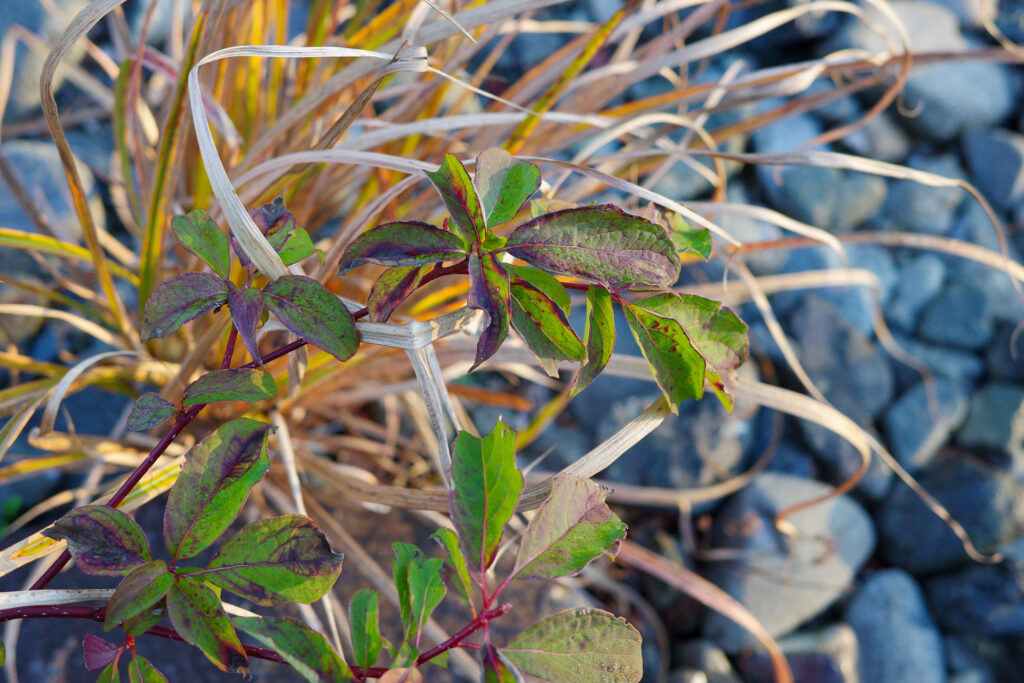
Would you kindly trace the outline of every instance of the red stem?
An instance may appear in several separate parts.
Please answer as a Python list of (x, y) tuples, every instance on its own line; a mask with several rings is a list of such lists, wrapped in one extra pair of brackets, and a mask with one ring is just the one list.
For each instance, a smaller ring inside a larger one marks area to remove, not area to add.
[(451, 649), (461, 646), (461, 641), (487, 624), (492, 620), (507, 613), (513, 606), (509, 603), (505, 603), (494, 608), (482, 610), (477, 616), (458, 632), (442, 643), (423, 653), (417, 658), (415, 666), (419, 666)]

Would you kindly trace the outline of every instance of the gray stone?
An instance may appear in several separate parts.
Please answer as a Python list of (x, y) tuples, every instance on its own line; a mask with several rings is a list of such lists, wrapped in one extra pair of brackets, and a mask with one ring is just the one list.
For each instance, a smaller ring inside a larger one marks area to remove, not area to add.
[(842, 143), (855, 153), (869, 158), (892, 163), (903, 163), (911, 152), (911, 139), (903, 128), (885, 111), (870, 119), (863, 125), (842, 138)]
[[(718, 220), (719, 225), (729, 234), (743, 243), (764, 242), (779, 240), (784, 236), (782, 229), (771, 223), (744, 216), (723, 214)], [(745, 262), (756, 275), (764, 275), (778, 272), (784, 265), (788, 257), (785, 250), (768, 250), (761, 252), (755, 252), (745, 256)], [(739, 183), (730, 183), (726, 192), (726, 200), (731, 203), (742, 204), (751, 204), (750, 199), (743, 185)]]
[(989, 376), (998, 379), (1024, 383), (1024, 338), (1020, 335), (1014, 335), (1015, 325), (1003, 323), (997, 325), (995, 333), (986, 351), (986, 360)]
[[(894, 180), (891, 184), (883, 218), (881, 222), (884, 227), (895, 230), (921, 232), (938, 235), (948, 235), (954, 224), (957, 209), (964, 201), (967, 195), (962, 188), (932, 187), (910, 180)], [(910, 159), (908, 165), (914, 169), (954, 179), (966, 179), (966, 174), (956, 156), (952, 153), (933, 156), (915, 156)]]
[(813, 457), (805, 451), (787, 442), (783, 442), (778, 447), (767, 467), (766, 471), (792, 476), (802, 477), (810, 479), (819, 478), (818, 468)]
[(1024, 8), (1018, 0), (998, 0), (998, 14), (996, 20), (996, 24), (1006, 37), (1018, 44), (1024, 42)]
[(1004, 129), (969, 130), (963, 137), (963, 151), (974, 183), (993, 204), (1005, 210), (1014, 209), (1024, 198), (1024, 135)]
[(970, 286), (959, 284), (952, 284), (935, 296), (922, 310), (919, 322), (919, 333), (922, 338), (933, 343), (969, 349), (980, 349), (985, 347), (994, 332), (994, 319), (989, 309), (985, 292)]
[[(1004, 542), (1019, 537), (1024, 529), (1024, 515), (1019, 508), (1024, 495), (1021, 485), (1009, 473), (992, 468), (966, 456), (937, 460), (917, 473), (917, 482), (941, 503), (966, 530), (975, 545), (983, 552), (991, 552)], [(924, 575), (954, 568), (968, 562), (969, 558), (960, 541), (949, 527), (931, 511), (915, 492), (905, 486), (894, 486), (889, 495), (876, 510), (876, 520), (882, 554), (888, 562), (915, 575)]]
[(917, 384), (901, 396), (888, 410), (884, 422), (891, 451), (903, 467), (912, 473), (928, 464), (948, 441), (951, 433), (960, 425), (967, 413), (968, 403), (966, 393), (960, 384), (947, 378), (936, 378), (931, 386), (924, 382)]
[[(37, 315), (0, 315), (0, 341), (5, 348), (9, 345), (19, 345), (34, 336), (41, 328), (45, 319)], [(5, 283), (0, 289), (0, 304), (36, 305), (46, 307), (48, 300), (42, 295), (35, 291), (14, 287)], [(42, 282), (34, 278), (24, 277), (26, 283), (42, 287)]]
[(973, 683), (996, 683), (997, 679), (993, 670), (991, 653), (986, 651), (988, 647), (988, 643), (980, 642), (978, 638), (972, 634), (966, 635), (957, 635), (953, 634), (944, 636), (943, 641), (944, 651), (947, 667), (951, 674), (951, 680), (956, 676), (968, 676), (964, 680)]
[[(859, 648), (857, 638), (852, 628), (845, 624), (835, 624), (819, 630), (794, 634), (786, 637), (778, 643), (792, 671), (795, 681), (819, 683), (860, 683), (857, 673), (858, 655)], [(769, 657), (761, 652), (742, 659), (741, 668), (745, 683), (772, 683), (777, 680)]]
[(877, 683), (904, 683), (909, 680), (918, 683), (944, 683), (945, 669), (941, 637), (926, 608), (920, 588), (908, 574), (897, 568), (872, 574), (852, 598), (845, 612), (846, 621), (853, 627), (860, 645), (859, 680)]
[[(812, 508), (799, 511), (785, 518), (792, 535), (783, 535), (774, 523), (775, 515), (790, 505), (824, 496), (831, 491), (831, 487), (811, 480), (762, 472), (752, 483), (729, 499), (716, 517), (713, 530), (713, 548), (738, 551), (729, 558), (708, 563), (707, 577), (745, 606), (773, 637), (781, 636), (820, 613), (837, 600), (849, 585), (855, 573), (874, 548), (875, 536), (870, 520), (862, 508), (846, 495), (830, 498)], [(708, 612), (704, 633), (727, 652), (736, 652), (756, 644), (751, 634), (720, 613)]]
[(957, 436), (957, 440), (961, 446), (973, 449), (986, 449), (1010, 454), (1024, 468), (1024, 387), (1015, 384), (1001, 383), (992, 383), (986, 385), (971, 397), (970, 406), (966, 421)]
[[(927, 344), (916, 339), (897, 333), (893, 335), (896, 342), (903, 351), (935, 375), (949, 378), (957, 382), (966, 389), (970, 389), (985, 371), (984, 362), (971, 352)], [(922, 379), (921, 373), (916, 369), (899, 362), (893, 364), (898, 386), (908, 388)]]
[[(937, 140), (950, 140), (967, 129), (989, 127), (1000, 122), (1014, 111), (1015, 87), (1008, 68), (992, 63), (951, 60), (941, 63), (920, 66), (911, 72), (905, 88), (905, 110), (914, 112), (913, 116), (903, 118), (908, 125)], [(889, 4), (909, 33), (909, 50), (914, 53), (939, 51), (956, 52), (974, 49), (962, 33), (955, 15), (943, 7), (919, 0), (895, 0)], [(869, 6), (864, 6), (872, 21), (866, 22), (857, 17), (847, 17), (833, 38), (824, 42), (820, 49), (820, 55), (839, 49), (862, 49), (872, 53), (889, 52), (888, 40), (895, 34), (890, 31), (880, 32), (876, 26), (891, 26), (890, 22)]]
[(989, 0), (926, 0), (926, 1), (943, 7), (953, 13), (961, 24), (966, 27), (981, 28), (985, 13), (985, 6), (989, 4)]
[(902, 330), (911, 332), (916, 328), (919, 312), (941, 289), (945, 278), (946, 266), (941, 258), (933, 254), (926, 253), (909, 259), (900, 265), (898, 269), (899, 275), (893, 296), (883, 309), (886, 321)]
[(734, 670), (725, 653), (713, 643), (707, 640), (693, 640), (682, 643), (674, 651), (674, 658), (680, 662), (682, 668), (694, 672), (703, 673), (706, 683), (743, 683)]

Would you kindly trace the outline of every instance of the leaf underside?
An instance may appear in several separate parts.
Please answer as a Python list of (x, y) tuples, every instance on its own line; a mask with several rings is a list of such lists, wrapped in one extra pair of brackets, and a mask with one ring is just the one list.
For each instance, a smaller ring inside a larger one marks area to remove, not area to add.
[(475, 360), (470, 372), (495, 354), (507, 335), (510, 318), (510, 287), (508, 274), (504, 270), (494, 254), (486, 254), (479, 256), (472, 254), (469, 261), (470, 291), (467, 304), (469, 308), (483, 311), (487, 317), (487, 324), (481, 335), (477, 345)]

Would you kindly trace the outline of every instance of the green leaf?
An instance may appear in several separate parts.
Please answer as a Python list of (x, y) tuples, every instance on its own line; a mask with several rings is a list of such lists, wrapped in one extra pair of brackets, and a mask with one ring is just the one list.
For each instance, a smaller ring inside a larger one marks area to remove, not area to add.
[(231, 621), (241, 631), (248, 634), (279, 654), (310, 683), (332, 683), (353, 678), (350, 668), (334, 649), (327, 642), (323, 635), (296, 621), (286, 618), (233, 617)]
[(122, 623), (122, 627), (127, 634), (136, 637), (144, 633), (161, 621), (166, 611), (162, 606), (161, 608), (148, 610), (136, 616), (125, 619)]
[(206, 580), (224, 589), (260, 605), (270, 606), (292, 601), (310, 603), (323, 597), (333, 585), (342, 569), (342, 556), (333, 552), (324, 536), (310, 519), (301, 515), (287, 515), (259, 521), (246, 526), (223, 545), (206, 569), (198, 572)]
[(87, 574), (101, 576), (122, 576), (151, 560), (150, 548), (144, 533), (131, 517), (121, 511), (100, 505), (90, 505), (74, 508), (41, 533), (49, 538), (67, 541), (68, 548), (78, 567)]
[(449, 510), (462, 547), (474, 571), (481, 572), (490, 566), (500, 542), (503, 528), (514, 513), (523, 485), (523, 478), (515, 463), (516, 433), (499, 421), (490, 435), (481, 439), (466, 432), (460, 432), (455, 442), (452, 467), (453, 489), (449, 493)]
[(226, 672), (245, 672), (248, 662), (246, 654), (215, 592), (200, 581), (186, 576), (177, 576), (167, 596), (167, 611), (172, 625), (185, 641), (199, 648), (214, 665)]
[(82, 642), (84, 659), (87, 670), (94, 671), (104, 668), (115, 662), (124, 650), (124, 646), (109, 642), (92, 634), (86, 634)]
[(142, 656), (134, 653), (129, 665), (129, 678), (131, 683), (167, 683), (167, 679), (163, 676), (149, 660)]
[(262, 360), (259, 352), (257, 340), (257, 331), (264, 308), (263, 296), (260, 290), (247, 286), (240, 289), (231, 285), (229, 292), (228, 305), (232, 320), (239, 337), (254, 360), (262, 366)]
[(467, 605), (472, 605), (472, 587), (467, 563), (459, 545), (458, 537), (452, 530), (445, 528), (440, 528), (430, 536), (443, 545), (448, 553), (447, 566), (456, 579), (447, 581), (449, 588), (454, 587), (456, 595)]
[(678, 322), (672, 319), (658, 315), (638, 306), (623, 304), (622, 308), (629, 326), (649, 366), (657, 384), (665, 396), (673, 413), (678, 413), (678, 406), (682, 401), (693, 398), (699, 398), (703, 395), (704, 377), (706, 365), (704, 359), (694, 347)]
[(625, 621), (606, 612), (590, 608), (575, 608), (557, 614), (540, 622), (520, 633), (508, 647), (498, 650), (503, 658), (527, 674), (552, 683), (571, 681), (575, 683), (636, 683), (642, 676), (641, 637), (637, 630)]
[(704, 228), (694, 228), (690, 226), (679, 216), (673, 213), (669, 215), (670, 236), (679, 254), (693, 256), (705, 261), (710, 257), (711, 249), (711, 241), (709, 229)]
[(458, 231), (466, 241), (472, 244), (480, 244), (485, 236), (485, 223), (481, 205), (475, 189), (463, 164), (454, 155), (446, 154), (443, 162), (436, 171), (425, 171), (425, 174), (435, 186), (447, 208)]
[(408, 633), (411, 629), (413, 624), (411, 606), (411, 596), (409, 588), (409, 574), (410, 566), (420, 554), (419, 549), (413, 545), (401, 542), (392, 543), (396, 556), (392, 563), (393, 580), (398, 594), (401, 620), (404, 632)]
[(230, 270), (230, 252), (228, 236), (216, 224), (203, 209), (197, 209), (185, 215), (173, 216), (171, 223), (172, 230), (182, 245), (201, 258), (223, 279), (228, 279)]
[(510, 288), (508, 276), (494, 254), (486, 254), (479, 256), (472, 254), (469, 259), (470, 290), (467, 303), (469, 308), (484, 311), (487, 317), (487, 326), (481, 334), (477, 347), (475, 360), (470, 372), (493, 355), (507, 336), (510, 316)]
[(104, 621), (104, 629), (109, 631), (125, 620), (136, 616), (148, 610), (160, 601), (168, 592), (174, 579), (163, 560), (155, 560), (139, 567), (129, 574), (116, 589), (108, 604)]
[(602, 553), (613, 557), (617, 552), (619, 543), (626, 533), (626, 527), (605, 503), (606, 492), (592, 481), (561, 473), (555, 478), (550, 496), (543, 502), (523, 534), (512, 573), (523, 578), (549, 579), (576, 574)]
[(225, 424), (190, 450), (177, 480), (171, 490), (165, 510), (163, 526), (166, 547), (174, 559), (192, 558), (219, 537), (237, 516), (251, 489), (258, 483), (269, 467), (269, 459), (266, 453), (266, 440), (272, 429), (270, 425), (242, 417)]
[(315, 280), (304, 276), (286, 275), (268, 284), (263, 291), (265, 304), (287, 329), (342, 361), (348, 360), (358, 349), (359, 338), (352, 315), (340, 300)]
[(3, 666), (6, 662), (6, 648), (3, 642), (4, 641), (0, 641), (0, 666)]
[(276, 396), (277, 388), (272, 375), (264, 369), (256, 368), (236, 368), (209, 372), (185, 387), (182, 401), (185, 406), (223, 401), (240, 401), (253, 402)]
[[(281, 197), (277, 197), (271, 202), (247, 211), (255, 224), (267, 238), (269, 242), (285, 263), (289, 265), (313, 253), (314, 249), (307, 233), (297, 226), (293, 214), (287, 210)], [(240, 248), (232, 235), (231, 242), (243, 266), (249, 267), (250, 263), (248, 258)]]
[(117, 662), (115, 661), (110, 664), (102, 671), (97, 679), (96, 683), (119, 683), (120, 679), (117, 667)]
[(396, 267), (388, 269), (381, 274), (372, 286), (367, 301), (368, 317), (373, 322), (386, 322), (402, 302), (419, 287), (425, 275), (432, 269), (431, 265), (420, 266)]
[(513, 283), (518, 279), (539, 290), (556, 303), (563, 312), (568, 316), (571, 306), (570, 295), (563, 284), (553, 276), (542, 270), (529, 266), (520, 266), (508, 264), (502, 264), (513, 279)]
[(137, 431), (146, 431), (161, 424), (175, 414), (176, 410), (175, 406), (154, 392), (148, 392), (141, 395), (134, 401), (129, 415), (127, 419), (127, 426), (131, 429)]
[(361, 234), (348, 246), (339, 264), (340, 275), (366, 262), (387, 266), (421, 266), (463, 257), (467, 254), (461, 239), (452, 233), (429, 224), (417, 221), (402, 221), (383, 224)]
[(616, 334), (614, 322), (614, 313), (610, 294), (605, 288), (591, 285), (587, 292), (587, 315), (584, 339), (586, 350), (586, 360), (574, 378), (569, 393), (570, 398), (575, 396), (588, 386), (605, 368), (613, 352)]
[(559, 211), (540, 216), (514, 230), (509, 237), (506, 250), (514, 256), (550, 271), (587, 279), (615, 291), (640, 287), (670, 287), (676, 283), (680, 268), (677, 252), (664, 229), (642, 218), (625, 213), (613, 205), (608, 204)]
[(585, 351), (583, 345), (571, 327), (563, 310), (550, 298), (540, 290), (524, 282), (511, 285), (511, 320), (512, 324), (540, 365), (550, 377), (558, 378), (558, 364), (560, 360), (577, 361), (585, 361)]
[(141, 341), (165, 337), (173, 333), (186, 323), (202, 314), (224, 305), (228, 297), (228, 283), (223, 279), (215, 275), (207, 273), (189, 272), (172, 277), (156, 287), (145, 304), (142, 320)]
[(285, 265), (289, 265), (299, 262), (316, 252), (316, 248), (306, 230), (293, 224), (287, 228), (274, 231), (267, 234), (268, 241), (281, 258)]
[(518, 679), (515, 675), (502, 660), (496, 649), (489, 647), (489, 650), (484, 662), (484, 683), (517, 683)]
[[(408, 578), (409, 582), (411, 614), (415, 637), (415, 646), (419, 648), (419, 640), (426, 622), (443, 598), (446, 592), (441, 576), (443, 562), (442, 558), (417, 558), (409, 567)], [(413, 634), (407, 633), (406, 638), (411, 639)]]
[(364, 669), (374, 666), (382, 648), (382, 641), (379, 628), (378, 605), (378, 593), (372, 589), (364, 588), (359, 590), (352, 596), (349, 607), (349, 616), (354, 660), (358, 666)]
[(478, 155), (474, 182), (479, 192), (487, 227), (493, 227), (512, 220), (521, 208), (540, 187), (541, 175), (539, 168), (531, 163), (514, 160), (510, 154), (501, 148), (491, 148)]

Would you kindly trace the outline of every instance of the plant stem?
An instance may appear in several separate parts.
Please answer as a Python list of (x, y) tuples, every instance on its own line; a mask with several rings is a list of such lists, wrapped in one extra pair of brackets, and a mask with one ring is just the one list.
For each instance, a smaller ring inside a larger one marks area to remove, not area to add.
[(505, 603), (494, 608), (482, 610), (477, 616), (458, 632), (442, 643), (421, 654), (417, 659), (415, 665), (419, 666), (451, 649), (461, 646), (464, 639), (486, 625), (492, 620), (507, 613), (513, 606), (509, 603)]

